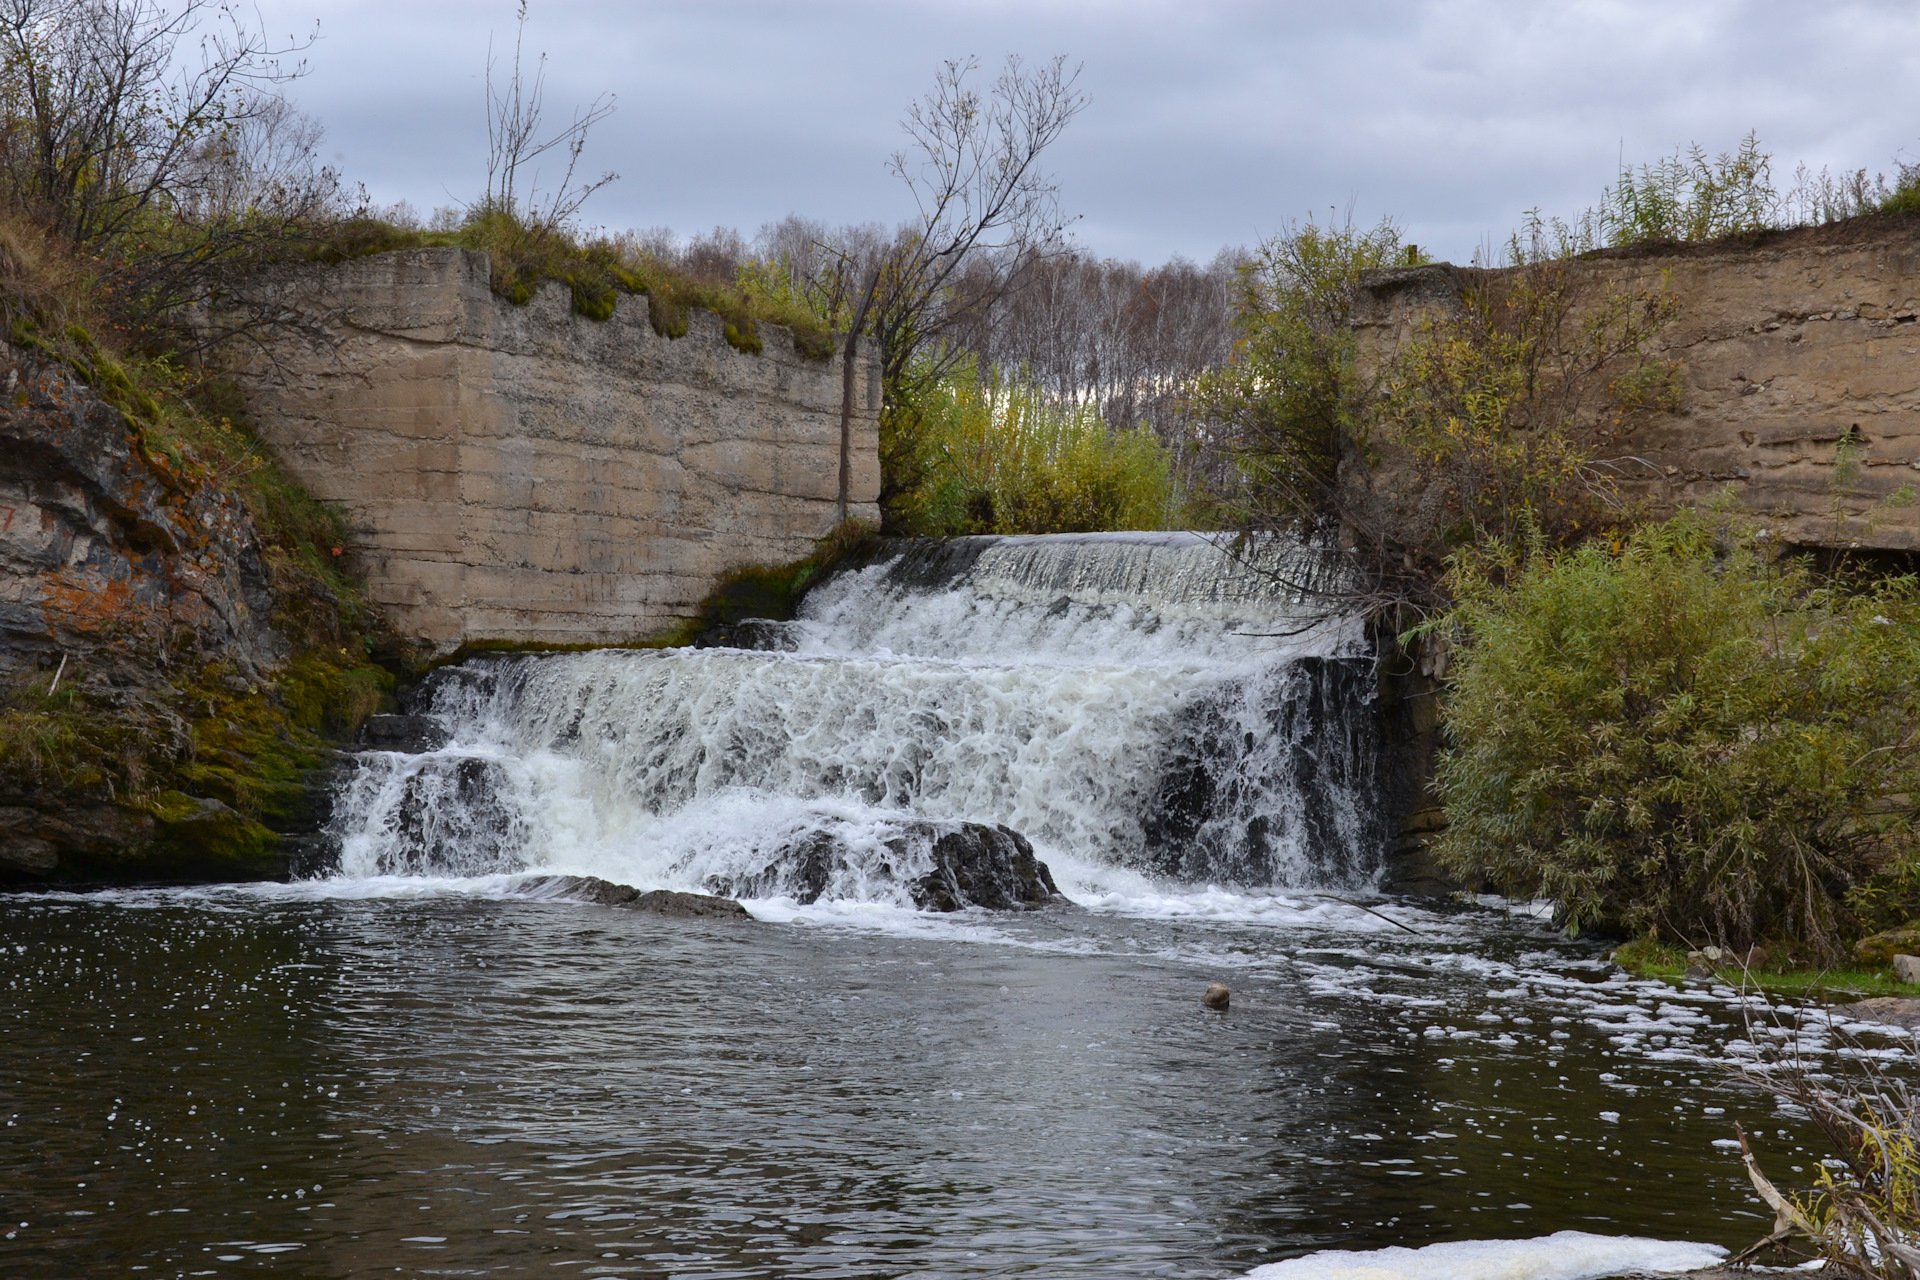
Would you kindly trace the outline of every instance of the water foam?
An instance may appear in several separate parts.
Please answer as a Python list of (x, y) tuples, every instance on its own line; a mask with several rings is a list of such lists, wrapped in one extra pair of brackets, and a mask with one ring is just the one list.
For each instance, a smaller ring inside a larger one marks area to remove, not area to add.
[(1562, 1230), (1549, 1236), (1507, 1241), (1456, 1241), (1415, 1248), (1397, 1247), (1363, 1251), (1326, 1251), (1256, 1268), (1246, 1280), (1592, 1280), (1626, 1274), (1669, 1274), (1711, 1267), (1726, 1257), (1723, 1249), (1710, 1245)]
[(424, 709), (447, 725), (453, 740), (436, 752), (363, 754), (336, 807), (344, 876), (482, 876), (536, 868), (683, 889), (756, 874), (809, 832), (832, 831), (849, 859), (829, 896), (904, 905), (899, 875), (881, 874), (888, 840), (906, 820), (1003, 824), (1021, 832), (1093, 902), (1164, 897), (1167, 883), (1306, 886), (1363, 882), (1379, 858), (1372, 814), (1371, 668), (1355, 618), (1328, 615), (1297, 586), (1325, 560), (1293, 547), (1251, 567), (1197, 534), (967, 540), (909, 546), (820, 585), (784, 638), (791, 651), (731, 649), (611, 651), (480, 660), (440, 674)]

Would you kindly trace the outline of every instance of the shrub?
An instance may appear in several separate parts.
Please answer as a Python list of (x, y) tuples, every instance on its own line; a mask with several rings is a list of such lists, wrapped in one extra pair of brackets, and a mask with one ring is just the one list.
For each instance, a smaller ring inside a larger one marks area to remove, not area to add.
[(1231, 361), (1203, 377), (1196, 397), (1203, 413), (1223, 429), (1240, 472), (1246, 522), (1269, 527), (1287, 525), (1317, 527), (1341, 515), (1337, 483), (1341, 456), (1355, 432), (1360, 389), (1353, 383), (1354, 337), (1348, 322), (1355, 288), (1365, 272), (1397, 263), (1413, 265), (1423, 261), (1415, 247), (1403, 246), (1398, 228), (1384, 220), (1374, 227), (1297, 225), (1264, 242), (1238, 272), (1235, 323), (1238, 333)]
[(1637, 170), (1623, 165), (1616, 183), (1604, 192), (1597, 218), (1607, 244), (1630, 245), (1657, 242), (1695, 242), (1765, 230), (1778, 224), (1783, 199), (1771, 182), (1771, 155), (1761, 149), (1755, 134), (1749, 132), (1733, 151), (1711, 157), (1697, 144)]
[(1731, 1260), (1736, 1267), (1758, 1261), (1772, 1249), (1787, 1256), (1766, 1262), (1797, 1261), (1809, 1256), (1824, 1262), (1823, 1272), (1857, 1280), (1920, 1280), (1920, 1098), (1901, 1076), (1912, 1065), (1911, 1048), (1890, 1068), (1842, 1032), (1838, 1034), (1849, 1060), (1826, 1070), (1790, 1051), (1735, 1073), (1745, 1082), (1772, 1096), (1782, 1110), (1807, 1117), (1829, 1155), (1817, 1163), (1811, 1190), (1784, 1196), (1762, 1172), (1746, 1134), (1735, 1126), (1745, 1164), (1756, 1193), (1775, 1214), (1773, 1232)]
[[(1818, 581), (1794, 562), (1770, 563), (1745, 545), (1723, 551), (1704, 519), (1684, 515), (1607, 546), (1597, 543), (1521, 565), (1510, 552), (1457, 563), (1452, 624), (1463, 646), (1453, 672), (1439, 782), (1451, 821), (1436, 852), (1453, 874), (1512, 893), (1556, 898), (1572, 926), (1608, 924), (1699, 942), (1785, 941), (1809, 958), (1830, 958), (1862, 923), (1848, 894), (1906, 893), (1917, 851), (1909, 797), (1920, 796), (1920, 754), (1912, 749), (1920, 712), (1920, 591), (1911, 577), (1850, 590)], [(1913, 910), (1911, 896), (1882, 904), (1886, 915)]]
[(1147, 428), (1111, 431), (1095, 407), (1060, 407), (1029, 388), (983, 388), (968, 369), (929, 387), (912, 407), (916, 420), (909, 470), (916, 482), (904, 489), (895, 521), (903, 530), (924, 535), (976, 533), (1034, 533), (1166, 528), (1182, 516), (1171, 454)]

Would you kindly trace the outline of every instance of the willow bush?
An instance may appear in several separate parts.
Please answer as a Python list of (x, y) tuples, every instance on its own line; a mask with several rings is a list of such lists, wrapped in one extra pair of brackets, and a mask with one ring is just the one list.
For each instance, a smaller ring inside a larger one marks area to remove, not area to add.
[(1177, 489), (1173, 456), (1148, 428), (1111, 431), (1095, 406), (1063, 406), (1028, 388), (984, 385), (966, 368), (926, 389), (909, 408), (915, 427), (907, 436), (913, 456), (896, 465), (914, 480), (905, 490), (896, 522), (905, 531), (923, 535), (1072, 532), (1165, 528), (1180, 522), (1184, 509)]
[(1833, 958), (1850, 935), (1920, 907), (1912, 810), (1920, 785), (1914, 726), (1920, 723), (1920, 591), (1910, 577), (1849, 589), (1819, 581), (1794, 561), (1771, 562), (1747, 545), (1726, 546), (1706, 519), (1685, 515), (1614, 540), (1497, 564), (1459, 562), (1451, 622), (1460, 641), (1438, 781), (1452, 822), (1437, 851), (1453, 874), (1509, 893), (1555, 898), (1574, 927), (1605, 924), (1696, 943), (1777, 941), (1811, 959)]

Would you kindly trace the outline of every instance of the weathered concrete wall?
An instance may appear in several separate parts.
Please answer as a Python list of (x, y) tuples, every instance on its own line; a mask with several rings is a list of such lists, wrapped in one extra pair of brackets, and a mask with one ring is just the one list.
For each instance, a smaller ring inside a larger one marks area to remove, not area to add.
[[(1624, 469), (1625, 480), (1663, 509), (1708, 501), (1730, 487), (1776, 536), (1793, 544), (1920, 551), (1920, 502), (1902, 501), (1902, 490), (1920, 486), (1920, 221), (1868, 220), (1783, 233), (1752, 242), (1688, 247), (1667, 252), (1599, 257), (1570, 265), (1577, 289), (1597, 297), (1609, 290), (1672, 295), (1678, 305), (1658, 344), (1660, 356), (1678, 363), (1682, 407), (1637, 429), (1623, 450), (1653, 465)], [(1355, 314), (1363, 366), (1378, 370), (1426, 317), (1458, 308), (1461, 292), (1484, 273), (1438, 266), (1378, 273), (1362, 288)]]
[[(283, 304), (302, 313), (312, 333), (275, 342), (242, 378), (255, 425), (291, 474), (349, 516), (352, 555), (395, 629), (444, 652), (472, 640), (616, 644), (682, 619), (730, 567), (797, 560), (836, 523), (842, 364), (798, 356), (786, 330), (768, 326), (761, 355), (738, 352), (725, 342), (717, 317), (696, 311), (685, 338), (663, 339), (648, 324), (645, 297), (624, 295), (607, 323), (573, 316), (565, 289), (550, 284), (525, 308), (490, 293), (486, 256), (452, 248), (396, 252), (300, 273), (278, 286)], [(878, 372), (870, 362), (857, 369), (850, 515), (876, 520)]]

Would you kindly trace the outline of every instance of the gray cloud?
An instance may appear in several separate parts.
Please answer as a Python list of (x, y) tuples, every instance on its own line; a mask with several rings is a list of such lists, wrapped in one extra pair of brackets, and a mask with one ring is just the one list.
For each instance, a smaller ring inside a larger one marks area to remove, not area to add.
[[(842, 0), (708, 2), (535, 0), (527, 45), (547, 52), (550, 115), (613, 91), (618, 111), (595, 132), (586, 164), (623, 174), (584, 211), (594, 224), (701, 231), (720, 223), (751, 231), (790, 212), (837, 221), (897, 221), (911, 210), (885, 167), (905, 105), (928, 89), (942, 58), (978, 54), (988, 77), (1008, 51), (1039, 59), (1060, 51), (1079, 61), (1092, 102), (1051, 156), (1079, 240), (1094, 252), (1153, 261), (1178, 253), (1202, 259), (1308, 214), (1352, 208), (1364, 222), (1391, 213), (1424, 246), (1457, 260), (1506, 235), (1527, 207), (1570, 214), (1593, 202), (1620, 163), (1653, 160), (1692, 140), (1721, 151), (1756, 129), (1784, 185), (1796, 164), (1890, 170), (1896, 159), (1920, 160), (1920, 8), (1899, 0), (1589, 0), (1579, 3), (1473, 0), (1423, 4), (1045, 0), (976, 3)], [(511, 40), (513, 5), (462, 0), (271, 0), (261, 8), (270, 30), (298, 30), (317, 17), (323, 33), (291, 95), (327, 127), (329, 154), (379, 201), (405, 199), (423, 210), (477, 196), (485, 176), (481, 81), (489, 37)]]

